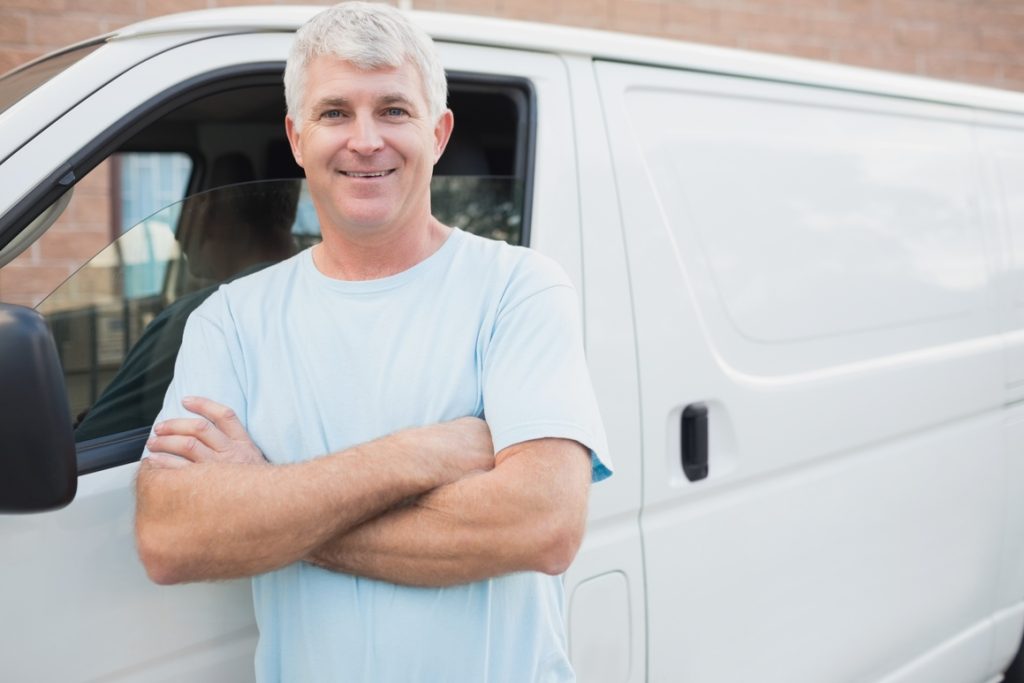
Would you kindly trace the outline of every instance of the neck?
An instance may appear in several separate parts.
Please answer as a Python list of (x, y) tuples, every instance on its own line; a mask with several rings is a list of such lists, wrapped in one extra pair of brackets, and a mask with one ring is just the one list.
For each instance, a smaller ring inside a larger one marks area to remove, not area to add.
[(353, 234), (336, 231), (324, 230), (322, 242), (313, 248), (313, 257), (316, 267), (326, 276), (343, 280), (367, 280), (387, 277), (409, 269), (427, 258), (439, 249), (453, 230), (428, 215), (426, 222), (383, 231), (364, 234)]

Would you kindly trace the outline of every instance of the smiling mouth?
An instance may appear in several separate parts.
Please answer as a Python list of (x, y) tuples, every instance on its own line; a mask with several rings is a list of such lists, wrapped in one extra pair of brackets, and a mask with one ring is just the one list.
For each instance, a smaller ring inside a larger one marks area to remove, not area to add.
[(355, 178), (368, 178), (383, 177), (389, 175), (395, 171), (395, 169), (388, 169), (388, 170), (368, 172), (344, 171), (340, 171), (338, 172), (345, 176)]

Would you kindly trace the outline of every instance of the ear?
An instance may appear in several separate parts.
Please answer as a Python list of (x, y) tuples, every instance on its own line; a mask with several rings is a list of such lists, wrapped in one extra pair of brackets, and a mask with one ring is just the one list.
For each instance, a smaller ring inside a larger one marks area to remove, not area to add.
[(294, 122), (291, 117), (286, 115), (285, 122), (286, 133), (294, 159), (299, 166), (303, 167), (301, 151), (299, 144), (299, 138), (300, 134)]
[(452, 132), (454, 123), (454, 117), (453, 113), (450, 109), (446, 109), (437, 122), (434, 127), (435, 147), (435, 156), (434, 163), (436, 164), (446, 148)]

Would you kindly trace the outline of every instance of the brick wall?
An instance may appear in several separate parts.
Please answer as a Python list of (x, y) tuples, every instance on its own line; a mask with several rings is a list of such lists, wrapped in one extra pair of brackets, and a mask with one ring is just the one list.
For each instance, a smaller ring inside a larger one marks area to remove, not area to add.
[[(0, 269), (0, 301), (32, 307), (110, 243), (113, 233), (113, 218), (116, 209), (113, 205), (114, 193), (111, 188), (112, 174), (110, 161), (104, 161), (75, 185), (73, 197), (62, 214), (46, 232), (13, 261)], [(95, 279), (91, 276), (78, 279), (76, 285), (81, 287)], [(62, 292), (62, 296), (70, 296), (72, 292)]]
[[(460, 12), (630, 32), (710, 44), (787, 54), (1024, 91), (1024, 0), (402, 0), (395, 3), (425, 10)], [(253, 0), (4, 0), (0, 10), (0, 73), (50, 51), (142, 19), (178, 11), (237, 4), (268, 4)], [(90, 205), (60, 220), (83, 220), (75, 230), (50, 230), (46, 237), (0, 272), (0, 300), (33, 305), (102, 245), (111, 233), (110, 208), (97, 205), (104, 200), (83, 185), (76, 189), (80, 198), (87, 192)], [(107, 183), (105, 172), (95, 172), (90, 182), (98, 188)]]
[[(696, 42), (774, 52), (1020, 90), (1024, 90), (1024, 0), (559, 0), (407, 0), (404, 4), (420, 9), (469, 13), (647, 34)], [(0, 73), (49, 51), (141, 19), (179, 11), (237, 4), (269, 4), (254, 0), (4, 0), (0, 12)]]

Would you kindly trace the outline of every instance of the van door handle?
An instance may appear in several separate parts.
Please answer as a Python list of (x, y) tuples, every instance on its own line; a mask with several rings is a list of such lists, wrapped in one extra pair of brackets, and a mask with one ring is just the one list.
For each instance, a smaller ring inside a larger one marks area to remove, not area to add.
[(707, 407), (702, 403), (694, 403), (689, 405), (683, 410), (681, 420), (681, 456), (683, 471), (689, 481), (696, 481), (706, 478), (709, 472), (708, 459), (708, 448)]

